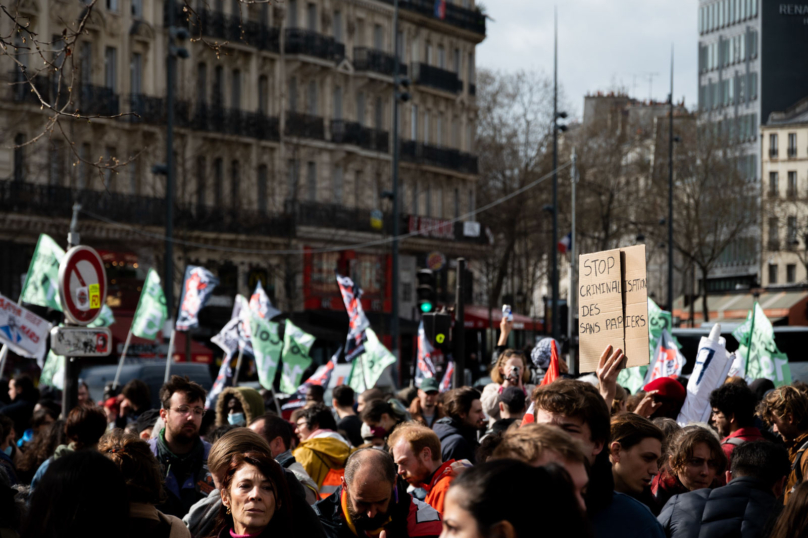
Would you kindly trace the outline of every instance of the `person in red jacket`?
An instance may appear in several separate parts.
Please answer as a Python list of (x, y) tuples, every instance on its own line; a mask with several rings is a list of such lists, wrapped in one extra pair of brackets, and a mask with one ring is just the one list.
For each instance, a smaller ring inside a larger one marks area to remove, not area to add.
[(428, 492), (424, 501), (442, 515), (444, 510), (445, 496), (455, 475), (452, 469), (452, 465), (456, 460), (452, 459), (443, 463), (441, 459), (441, 445), (437, 435), (431, 429), (416, 423), (408, 423), (397, 428), (388, 440), (389, 447), (399, 475), (408, 483), (413, 486), (423, 488)]
[(762, 439), (761, 431), (754, 426), (755, 410), (757, 401), (755, 395), (747, 386), (728, 382), (710, 393), (710, 404), (712, 408), (711, 422), (722, 438), (721, 446), (729, 462), (733, 450), (738, 446), (746, 442)]

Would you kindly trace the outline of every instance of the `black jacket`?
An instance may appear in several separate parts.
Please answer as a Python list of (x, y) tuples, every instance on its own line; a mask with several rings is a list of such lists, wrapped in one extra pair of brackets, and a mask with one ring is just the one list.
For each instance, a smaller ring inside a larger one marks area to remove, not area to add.
[(479, 445), (476, 437), (477, 431), (463, 424), (459, 420), (449, 417), (445, 417), (435, 422), (432, 429), (438, 436), (441, 443), (442, 453), (442, 458), (444, 462), (454, 459), (459, 460), (466, 459), (475, 464), (476, 455), (476, 451)]
[[(433, 508), (421, 501), (415, 500), (406, 492), (406, 488), (399, 483), (397, 487), (397, 500), (390, 511), (392, 521), (384, 527), (388, 538), (437, 538), (441, 533), (441, 525), (440, 516)], [(315, 504), (314, 509), (324, 530), (326, 538), (357, 538), (350, 529), (343, 515), (341, 506), (342, 486), (335, 493)]]
[(697, 538), (703, 536), (714, 538), (730, 537), (749, 538), (763, 538), (767, 536), (782, 507), (771, 491), (753, 477), (739, 477), (734, 479), (726, 486), (713, 489), (702, 489), (671, 497), (660, 513), (658, 519), (668, 538)]

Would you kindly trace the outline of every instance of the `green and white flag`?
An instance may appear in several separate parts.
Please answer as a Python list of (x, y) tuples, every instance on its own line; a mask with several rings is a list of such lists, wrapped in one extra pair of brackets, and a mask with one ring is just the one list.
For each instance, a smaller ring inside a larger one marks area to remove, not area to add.
[(40, 385), (46, 385), (51, 386), (60, 390), (64, 390), (64, 380), (65, 358), (57, 355), (51, 350), (48, 353), (48, 354), (41, 373), (40, 380)]
[(41, 234), (31, 261), (23, 288), (20, 301), (57, 310), (62, 311), (59, 295), (58, 273), (60, 263), (66, 252), (49, 236)]
[(96, 320), (89, 324), (88, 327), (106, 327), (110, 326), (115, 323), (116, 320), (112, 311), (106, 304), (104, 304), (99, 315)]
[(293, 394), (297, 391), (304, 371), (309, 367), (312, 361), (308, 353), (315, 340), (314, 336), (302, 330), (287, 319), (285, 327), (284, 342), (282, 357), (283, 365), (280, 389), (283, 393)]
[(381, 343), (373, 330), (369, 328), (365, 329), (367, 340), (364, 346), (364, 352), (356, 357), (353, 362), (349, 383), (356, 393), (360, 393), (369, 388), (373, 388), (386, 368), (396, 362), (396, 357)]
[(757, 301), (754, 307), (748, 314), (745, 322), (733, 331), (733, 336), (741, 343), (735, 355), (742, 361), (740, 372), (744, 372), (745, 379), (749, 382), (759, 378), (767, 378), (774, 382), (775, 386), (789, 385), (792, 381), (787, 355), (779, 351), (774, 340), (774, 332), (771, 324)]
[(250, 326), (251, 340), (260, 383), (265, 389), (272, 390), (274, 381), (283, 347), (283, 342), (278, 333), (279, 324), (260, 318), (258, 314), (250, 311)]
[(154, 269), (150, 269), (145, 280), (136, 311), (132, 322), (131, 331), (135, 336), (150, 340), (155, 340), (158, 333), (163, 327), (168, 315), (165, 296), (161, 284), (160, 277)]

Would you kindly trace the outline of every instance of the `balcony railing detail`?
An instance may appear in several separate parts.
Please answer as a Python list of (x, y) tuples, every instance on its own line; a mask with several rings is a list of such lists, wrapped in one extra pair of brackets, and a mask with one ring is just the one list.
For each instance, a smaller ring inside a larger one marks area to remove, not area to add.
[[(354, 58), (354, 69), (358, 72), (366, 71), (373, 72), (393, 77), (395, 69), (395, 59), (394, 55), (375, 49), (364, 47), (355, 47), (353, 52)], [(399, 74), (406, 77), (407, 71), (407, 65), (403, 62), (399, 62)]]
[(333, 37), (326, 36), (313, 31), (297, 28), (289, 28), (285, 30), (285, 54), (295, 54), (306, 55), (330, 61), (338, 61), (345, 57), (345, 48), (344, 44), (336, 42)]
[[(476, 33), (484, 36), (486, 33), (486, 18), (484, 14), (477, 10), (472, 10), (446, 2), (445, 5), (445, 14), (441, 21), (450, 25)], [(399, 7), (402, 9), (415, 12), (430, 18), (435, 18), (435, 2), (431, 0), (399, 0)], [(392, 5), (394, 0), (381, 0)]]
[(295, 112), (287, 112), (284, 131), (287, 136), (323, 140), (325, 139), (324, 120), (322, 117), (313, 115)]
[(193, 116), (188, 123), (189, 128), (210, 132), (255, 138), (263, 140), (279, 140), (279, 125), (278, 118), (267, 116), (259, 112), (251, 112), (202, 103), (198, 103), (195, 108)]
[(401, 141), (401, 157), (404, 161), (434, 166), (448, 169), (463, 173), (472, 174), (478, 173), (478, 160), (476, 156), (453, 149), (432, 146), (412, 141)]
[(92, 85), (80, 85), (79, 100), (78, 108), (81, 114), (87, 116), (113, 116), (120, 113), (120, 102), (119, 95), (114, 92), (112, 88)]
[(340, 144), (349, 144), (356, 145), (365, 149), (382, 152), (389, 153), (389, 132), (373, 129), (363, 126), (357, 122), (349, 122), (342, 120), (331, 120), (331, 141)]
[(460, 93), (463, 88), (463, 83), (454, 72), (436, 67), (423, 63), (413, 63), (413, 77), (416, 84), (430, 87), (452, 93)]

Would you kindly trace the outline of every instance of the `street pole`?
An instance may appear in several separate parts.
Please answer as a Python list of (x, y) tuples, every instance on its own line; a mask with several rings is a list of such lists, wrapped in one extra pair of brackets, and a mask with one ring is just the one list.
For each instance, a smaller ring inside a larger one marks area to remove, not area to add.
[(576, 230), (576, 195), (577, 173), (577, 157), (575, 149), (573, 147), (571, 159), (571, 230), (570, 253), (571, 258), (570, 263), (570, 284), (568, 296), (568, 332), (569, 352), (568, 367), (571, 375), (577, 375), (578, 371), (578, 365), (573, 344), (573, 339), (574, 331), (573, 326), (575, 318), (577, 291), (577, 264), (576, 253), (577, 249)]
[(392, 243), (392, 315), (391, 320), (392, 354), (399, 360), (399, 247), (398, 243), (399, 227), (399, 162), (399, 91), (400, 77), (399, 73), (400, 65), (399, 57), (400, 53), (398, 33), (398, 0), (394, 0), (393, 32), (394, 46), (394, 89), (393, 112), (393, 133), (392, 142), (393, 146), (392, 171), (393, 210)]
[[(80, 370), (79, 358), (75, 357), (65, 357), (64, 379), (62, 399), (62, 415), (65, 419), (69, 413), (78, 403), (78, 378)], [(73, 213), (68, 236), (68, 250), (71, 248), (80, 244), (80, 237), (77, 229), (79, 212), (81, 211), (81, 206), (78, 202), (73, 205)]]
[(558, 243), (558, 176), (557, 172), (558, 152), (558, 142), (557, 138), (558, 127), (557, 122), (558, 118), (557, 87), (557, 10), (555, 16), (554, 61), (553, 116), (553, 155), (552, 164), (553, 168), (552, 203), (553, 208), (552, 219), (552, 242), (551, 246), (552, 256), (551, 260), (552, 268), (552, 305), (551, 309), (552, 325), (552, 337), (558, 341), (559, 335), (558, 304), (559, 294), (559, 284), (557, 247)]
[(673, 312), (674, 293), (673, 274), (674, 255), (673, 246), (673, 146), (674, 142), (673, 135), (673, 116), (674, 112), (673, 97), (673, 87), (674, 75), (673, 70), (674, 64), (673, 47), (672, 45), (671, 56), (670, 99), (669, 108), (669, 179), (668, 231), (668, 308), (671, 313)]
[[(175, 86), (177, 57), (174, 49), (175, 33), (175, 16), (176, 6), (173, 0), (169, 0), (168, 19), (167, 90), (166, 105), (167, 109), (166, 146), (166, 191), (165, 195), (166, 215), (165, 233), (166, 237), (165, 244), (165, 272), (164, 276), (166, 304), (169, 314), (173, 313), (173, 276), (174, 272), (173, 261), (173, 203), (175, 194), (173, 142)], [(166, 360), (172, 360), (168, 356)]]
[(452, 387), (456, 389), (464, 386), (465, 378), (465, 329), (464, 322), (465, 300), (463, 293), (465, 286), (466, 261), (463, 257), (457, 259), (456, 292), (455, 323), (452, 339), (454, 344), (454, 358), (455, 368), (452, 381)]

